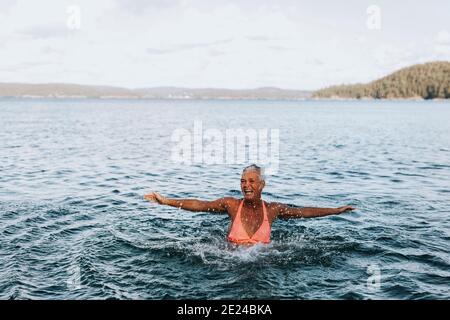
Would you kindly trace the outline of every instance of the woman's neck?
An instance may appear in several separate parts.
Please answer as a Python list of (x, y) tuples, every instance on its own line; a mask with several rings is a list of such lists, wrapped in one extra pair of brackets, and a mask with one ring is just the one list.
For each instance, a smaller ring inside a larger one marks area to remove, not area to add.
[(262, 200), (261, 198), (257, 198), (259, 199), (251, 200), (244, 199), (244, 206), (249, 208), (251, 207), (253, 208), (257, 208), (261, 206)]

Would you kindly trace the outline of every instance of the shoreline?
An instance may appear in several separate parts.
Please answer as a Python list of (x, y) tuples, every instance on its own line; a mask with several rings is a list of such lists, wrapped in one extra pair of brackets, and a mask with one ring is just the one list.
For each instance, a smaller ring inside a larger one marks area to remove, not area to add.
[(373, 102), (378, 101), (408, 101), (412, 102), (415, 101), (419, 102), (432, 101), (450, 101), (450, 99), (434, 98), (436, 99), (410, 98), (383, 98), (379, 99), (371, 98), (364, 98), (360, 99), (354, 98), (341, 98), (337, 97), (329, 98), (270, 98), (256, 97), (252, 98), (216, 97), (194, 97), (190, 98), (182, 97), (178, 98), (174, 97), (140, 97), (126, 96), (122, 97), (112, 96), (92, 97), (84, 96), (42, 96), (26, 95), (24, 96), (0, 96), (0, 100), (52, 100), (56, 101), (69, 100), (87, 101), (88, 100), (98, 100), (102, 101), (115, 100), (119, 101), (123, 100), (144, 101), (153, 100), (176, 101), (362, 101), (360, 102), (367, 101)]

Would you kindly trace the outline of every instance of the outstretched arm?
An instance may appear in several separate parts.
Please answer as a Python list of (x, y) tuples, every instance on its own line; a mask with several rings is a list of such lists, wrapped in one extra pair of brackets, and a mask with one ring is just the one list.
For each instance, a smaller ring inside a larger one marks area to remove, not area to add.
[(278, 208), (278, 217), (283, 218), (309, 218), (322, 217), (324, 216), (340, 214), (344, 212), (354, 210), (355, 208), (351, 206), (345, 206), (337, 208), (323, 208), (305, 207), (301, 208), (291, 207), (284, 204), (278, 203), (274, 205)]
[(195, 212), (204, 212), (223, 213), (227, 212), (229, 198), (222, 198), (212, 201), (203, 201), (195, 199), (172, 199), (164, 197), (159, 194), (153, 191), (152, 193), (145, 195), (143, 199), (157, 203)]

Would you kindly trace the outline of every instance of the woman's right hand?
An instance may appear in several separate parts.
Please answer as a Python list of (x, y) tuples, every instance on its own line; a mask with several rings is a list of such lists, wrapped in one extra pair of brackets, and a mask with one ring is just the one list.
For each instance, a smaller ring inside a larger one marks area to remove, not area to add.
[(160, 194), (156, 192), (152, 192), (144, 196), (145, 201), (146, 200), (160, 204), (164, 204), (166, 198), (160, 195)]

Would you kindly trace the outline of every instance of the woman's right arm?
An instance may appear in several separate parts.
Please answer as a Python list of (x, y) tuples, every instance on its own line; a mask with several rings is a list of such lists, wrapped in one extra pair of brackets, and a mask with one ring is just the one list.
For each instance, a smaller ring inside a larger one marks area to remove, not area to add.
[(227, 213), (229, 202), (232, 198), (228, 197), (222, 198), (212, 201), (205, 201), (194, 199), (172, 199), (161, 196), (160, 193), (152, 192), (144, 196), (144, 199), (150, 201), (164, 205), (175, 207), (186, 210), (196, 212)]

